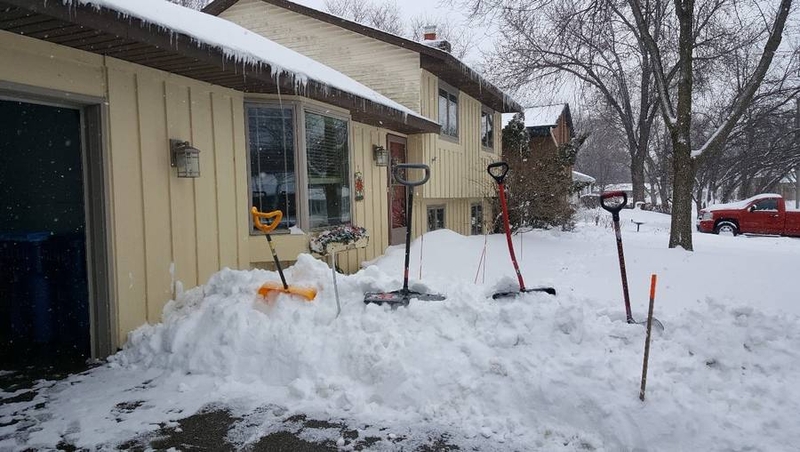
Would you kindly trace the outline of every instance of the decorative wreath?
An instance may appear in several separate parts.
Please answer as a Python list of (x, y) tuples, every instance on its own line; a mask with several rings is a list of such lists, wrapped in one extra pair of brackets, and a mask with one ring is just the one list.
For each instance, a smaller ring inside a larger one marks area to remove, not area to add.
[(351, 225), (340, 225), (324, 230), (310, 240), (310, 247), (312, 251), (321, 254), (327, 254), (329, 244), (336, 244), (345, 247), (348, 245), (354, 245), (358, 242), (367, 239), (369, 236), (365, 228)]

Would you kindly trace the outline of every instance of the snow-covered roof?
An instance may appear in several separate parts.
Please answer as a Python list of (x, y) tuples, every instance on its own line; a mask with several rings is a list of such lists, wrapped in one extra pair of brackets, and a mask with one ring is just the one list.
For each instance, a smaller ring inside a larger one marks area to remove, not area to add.
[(555, 105), (537, 106), (524, 109), (526, 127), (535, 127), (556, 126), (559, 118), (563, 112), (567, 104), (553, 104)]
[[(424, 57), (420, 59), (421, 67), (431, 72), (460, 90), (477, 99), (494, 110), (501, 112), (520, 111), (521, 107), (514, 99), (487, 80), (477, 71), (461, 60), (450, 53), (437, 47), (413, 40), (319, 10), (296, 1), (282, 0), (261, 0), (267, 3), (322, 21), (365, 36), (395, 45), (401, 48), (419, 53)], [(240, 0), (213, 0), (203, 8), (203, 12), (214, 15), (221, 14)]]
[[(555, 105), (537, 106), (524, 109), (525, 127), (555, 127), (561, 115), (567, 107), (567, 104), (553, 104)], [(511, 121), (516, 113), (507, 113), (502, 115), (502, 121), (503, 129)]]
[(61, 0), (65, 4), (70, 5), (75, 3), (113, 10), (126, 17), (134, 17), (147, 23), (190, 36), (199, 43), (219, 49), (227, 56), (242, 64), (270, 66), (274, 78), (281, 72), (287, 72), (293, 74), (297, 83), (304, 85), (310, 80), (326, 85), (396, 110), (408, 115), (426, 119), (412, 110), (390, 99), (343, 74), (319, 62), (226, 20), (163, 0)]
[(572, 179), (573, 181), (590, 183), (594, 183), (597, 182), (595, 178), (580, 172), (572, 170)]

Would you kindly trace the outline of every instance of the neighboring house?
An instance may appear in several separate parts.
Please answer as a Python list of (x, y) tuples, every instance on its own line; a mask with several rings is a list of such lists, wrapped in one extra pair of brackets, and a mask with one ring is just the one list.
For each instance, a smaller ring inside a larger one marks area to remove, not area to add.
[[(287, 210), (287, 225), (298, 226), (275, 236), (281, 256), (289, 261), (308, 249), (308, 230), (349, 221), (368, 227), (371, 238), (369, 248), (350, 253), (341, 261), (351, 269), (383, 252), (388, 243), (387, 171), (372, 159), (378, 144), (398, 153), (408, 143), (408, 161), (425, 161), (436, 169), (430, 183), (424, 188), (425, 202), (453, 206), (448, 214), (468, 217), (470, 208), (452, 200), (480, 200), (481, 192), (458, 179), (478, 176), (467, 171), (462, 161), (484, 162), (494, 155), (478, 146), (481, 103), (460, 91), (458, 101), (461, 122), (453, 142), (438, 138), (436, 99), (437, 77), (423, 70), (394, 96), (426, 89), (412, 109), (331, 68), (225, 20), (159, 0), (114, 1), (0, 0), (0, 97), (0, 203), (15, 212), (0, 221), (0, 298), (0, 358), (19, 358), (28, 352), (17, 343), (53, 351), (59, 343), (80, 354), (101, 357), (114, 352), (137, 326), (160, 321), (163, 306), (178, 291), (205, 283), (211, 274), (225, 267), (248, 269), (271, 260), (264, 238), (253, 234), (249, 214), (250, 205)], [(499, 111), (505, 107), (499, 93), (485, 87), (487, 102)], [(199, 175), (197, 171), (195, 149), (199, 149)], [(490, 141), (497, 150), (497, 136)]]
[(571, 194), (571, 202), (574, 204), (579, 204), (582, 197), (591, 195), (595, 190), (596, 179), (590, 176), (573, 170), (572, 173), (572, 181), (577, 190)]
[[(601, 192), (610, 191), (621, 191), (625, 192), (628, 198), (628, 207), (634, 207), (633, 200), (633, 183), (618, 183), (616, 184), (609, 184), (604, 187), (596, 187), (595, 194), (599, 195)], [(648, 183), (644, 183), (644, 193), (646, 201), (655, 199), (656, 205), (661, 205), (661, 198), (657, 190), (657, 186), (655, 189)], [(651, 201), (643, 202), (648, 206), (652, 205)]]
[[(530, 159), (531, 163), (546, 157), (553, 157), (559, 148), (568, 143), (574, 136), (574, 128), (569, 106), (567, 103), (524, 108), (524, 125), (529, 137)], [(503, 129), (513, 119), (514, 113), (503, 114)], [(574, 173), (570, 168), (563, 173), (564, 179), (570, 178), (575, 181)], [(571, 196), (569, 201), (574, 201)]]
[[(430, 182), (415, 191), (413, 235), (440, 228), (447, 228), (463, 234), (481, 234), (491, 214), (486, 198), (495, 192), (485, 167), (500, 156), (500, 113), (521, 110), (516, 103), (470, 68), (447, 52), (448, 45), (437, 38), (433, 30), (426, 30), (425, 42), (413, 41), (285, 0), (217, 0), (211, 2), (203, 11), (222, 17), (336, 69), (404, 106), (441, 125), (441, 133), (416, 134), (402, 133), (384, 134), (366, 129), (360, 132), (365, 140), (390, 149), (393, 162), (427, 163), (431, 168)], [(392, 185), (388, 167), (385, 174), (373, 176), (373, 182), (384, 187), (386, 195), (383, 199), (371, 199), (366, 203), (372, 214), (363, 225), (376, 234), (392, 231), (388, 237), (379, 235), (373, 238), (376, 248), (403, 243), (406, 211), (404, 188)], [(257, 101), (249, 105), (273, 105), (277, 99)], [(368, 162), (356, 162), (355, 171)]]
[[(555, 152), (558, 147), (568, 143), (574, 136), (574, 130), (569, 105), (567, 103), (532, 107), (524, 109), (525, 126), (530, 138), (529, 145), (534, 158), (538, 155)], [(504, 125), (509, 122), (513, 115), (504, 115)]]

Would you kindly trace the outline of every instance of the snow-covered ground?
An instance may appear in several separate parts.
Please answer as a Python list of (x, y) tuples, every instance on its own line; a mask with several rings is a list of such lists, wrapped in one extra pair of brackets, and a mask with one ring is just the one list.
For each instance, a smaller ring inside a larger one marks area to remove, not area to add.
[[(416, 303), (394, 310), (361, 302), (365, 291), (398, 289), (401, 284), (403, 248), (395, 247), (359, 274), (338, 277), (343, 313), (337, 318), (329, 268), (306, 255), (287, 271), (290, 282), (320, 289), (313, 304), (282, 296), (270, 305), (254, 297), (261, 282), (279, 279), (273, 271), (220, 271), (203, 287), (188, 291), (166, 307), (163, 323), (140, 328), (110, 364), (59, 383), (41, 382), (42, 391), (32, 400), (0, 406), (0, 448), (53, 447), (62, 440), (80, 447), (108, 447), (186, 416), (209, 403), (221, 403), (249, 419), (228, 434), (229, 441), (242, 447), (279, 428), (282, 418), (298, 413), (344, 421), (382, 439), (369, 450), (394, 450), (393, 437), (410, 438), (402, 447), (413, 451), (415, 432), (447, 432), (453, 445), (484, 450), (788, 451), (800, 445), (800, 286), (796, 283), (800, 261), (800, 239), (694, 235), (695, 252), (667, 248), (669, 217), (655, 213), (626, 210), (622, 212), (623, 235), (635, 318), (644, 318), (651, 272), (659, 275), (654, 313), (666, 327), (652, 341), (645, 403), (638, 399), (645, 331), (641, 326), (626, 325), (614, 236), (606, 212), (581, 211), (575, 232), (533, 231), (513, 238), (526, 284), (555, 286), (559, 295), (527, 294), (508, 301), (492, 301), (492, 291), (516, 284), (503, 235), (464, 237), (448, 231), (431, 232), (413, 243), (411, 262), (412, 286), (447, 294), (446, 302)], [(328, 435), (347, 451), (350, 444), (333, 428)], [(486, 266), (477, 269), (486, 242)], [(136, 410), (119, 410), (127, 402), (135, 402)], [(630, 219), (644, 222), (639, 233)]]

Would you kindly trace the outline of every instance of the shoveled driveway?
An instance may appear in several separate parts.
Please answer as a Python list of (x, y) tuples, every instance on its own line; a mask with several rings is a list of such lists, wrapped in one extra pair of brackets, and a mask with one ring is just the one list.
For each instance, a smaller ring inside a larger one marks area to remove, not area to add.
[[(456, 451), (462, 449), (448, 442), (447, 434), (411, 438), (389, 433), (389, 428), (365, 425), (351, 426), (341, 420), (315, 419), (302, 414), (289, 414), (286, 409), (271, 405), (260, 407), (249, 413), (237, 414), (224, 405), (209, 403), (193, 414), (160, 426), (157, 430), (135, 435), (115, 447), (121, 450), (139, 451), (152, 450), (209, 451), (232, 451), (236, 450), (261, 451), (323, 452), (343, 450), (365, 451), (373, 450), (422, 451)], [(9, 444), (15, 444), (10, 450), (37, 450), (26, 445), (29, 433), (40, 427), (38, 421), (47, 411), (47, 398), (36, 404), (38, 391), (49, 386), (42, 381), (62, 380), (71, 374), (55, 369), (37, 368), (0, 372), (0, 451), (5, 451)], [(269, 433), (238, 448), (229, 441), (232, 435), (258, 424), (261, 413), (268, 410), (273, 414), (287, 413), (279, 417), (278, 425), (271, 426)], [(111, 414), (121, 416), (131, 414), (142, 406), (142, 402), (118, 403)], [(57, 450), (70, 451), (80, 450), (63, 437), (56, 447)]]

